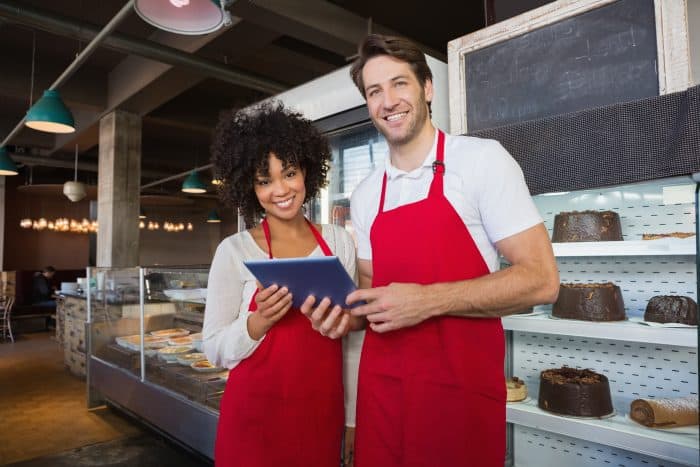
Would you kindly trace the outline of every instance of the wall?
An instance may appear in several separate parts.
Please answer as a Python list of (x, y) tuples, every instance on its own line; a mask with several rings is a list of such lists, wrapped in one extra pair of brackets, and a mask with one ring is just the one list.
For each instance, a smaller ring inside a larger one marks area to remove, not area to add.
[(690, 59), (691, 63), (692, 83), (696, 85), (700, 84), (700, 0), (688, 0), (687, 4), (689, 39)]
[[(144, 220), (146, 224), (150, 221), (159, 221), (161, 229), (153, 232), (146, 229), (140, 229), (140, 239), (139, 264), (146, 266), (158, 265), (163, 266), (188, 265), (209, 265), (221, 239), (236, 232), (235, 216), (219, 208), (219, 214), (222, 219), (222, 223), (216, 224), (205, 223), (209, 212), (215, 206), (210, 202), (200, 202), (191, 206), (143, 206), (148, 218)], [(176, 223), (181, 222), (185, 224), (192, 222), (194, 231), (167, 232), (163, 230), (163, 224), (166, 220)]]
[(43, 230), (23, 229), (18, 225), (23, 216), (35, 219), (42, 217), (51, 220), (60, 217), (64, 217), (80, 219), (88, 217), (89, 203), (86, 199), (78, 203), (72, 203), (61, 194), (53, 195), (32, 195), (17, 190), (18, 186), (24, 183), (23, 176), (6, 177), (4, 255), (3, 270), (40, 269), (50, 264), (58, 269), (84, 269), (88, 264), (89, 241), (88, 234), (81, 234)]

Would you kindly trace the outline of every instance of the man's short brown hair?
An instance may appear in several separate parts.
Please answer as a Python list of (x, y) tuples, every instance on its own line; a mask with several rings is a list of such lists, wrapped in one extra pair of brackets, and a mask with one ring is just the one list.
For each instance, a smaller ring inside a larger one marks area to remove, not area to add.
[(389, 56), (408, 63), (415, 74), (422, 87), (428, 79), (432, 82), (432, 73), (427, 64), (426, 59), (424, 54), (416, 44), (406, 38), (391, 36), (387, 36), (376, 34), (368, 34), (358, 47), (358, 57), (352, 65), (350, 70), (350, 74), (352, 79), (362, 95), (366, 98), (362, 73), (363, 68), (367, 62), (372, 58), (383, 55)]

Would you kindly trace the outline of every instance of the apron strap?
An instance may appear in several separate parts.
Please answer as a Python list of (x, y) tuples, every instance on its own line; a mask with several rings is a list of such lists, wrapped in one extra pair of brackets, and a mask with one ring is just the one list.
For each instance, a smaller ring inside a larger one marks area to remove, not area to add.
[[(334, 252), (332, 252), (323, 238), (322, 235), (310, 221), (306, 217), (305, 220), (315, 238), (317, 242), (321, 248), (325, 256), (332, 256)], [(266, 242), (268, 247), (269, 257), (271, 260), (273, 257), (271, 242), (271, 236), (269, 226), (265, 217), (262, 221), (262, 226), (264, 233)]]
[[(445, 133), (438, 129), (438, 137), (436, 151), (436, 159), (432, 165), (433, 174), (434, 174), (429, 191), (428, 197), (435, 195), (439, 195), (443, 194), (443, 176), (445, 172), (444, 155), (444, 147)], [(383, 212), (387, 181), (387, 176), (385, 170), (383, 177), (378, 213)]]
[(438, 135), (436, 151), (436, 160), (432, 163), (433, 177), (428, 196), (439, 196), (443, 195), (443, 180), (445, 171), (444, 156), (444, 149), (445, 135), (442, 131), (438, 129)]

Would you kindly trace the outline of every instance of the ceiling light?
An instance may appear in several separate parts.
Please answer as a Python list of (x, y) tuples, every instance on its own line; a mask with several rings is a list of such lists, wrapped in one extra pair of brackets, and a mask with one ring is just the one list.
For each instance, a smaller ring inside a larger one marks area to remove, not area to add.
[(217, 178), (213, 178), (211, 181), (212, 185), (219, 185), (223, 184), (223, 182), (222, 180)]
[(9, 176), (18, 175), (18, 169), (16, 165), (7, 152), (6, 147), (0, 147), (0, 175)]
[(145, 211), (142, 209), (140, 209), (139, 219), (143, 219), (147, 218)]
[(86, 189), (85, 185), (81, 182), (77, 182), (78, 154), (78, 144), (75, 147), (75, 163), (74, 180), (65, 182), (63, 186), (63, 192), (66, 197), (72, 202), (77, 202), (85, 198), (86, 194)]
[(177, 34), (191, 35), (208, 34), (221, 28), (229, 19), (228, 14), (223, 8), (219, 0), (135, 0), (134, 7), (137, 14), (146, 22), (160, 29)]
[(199, 194), (206, 192), (206, 186), (201, 180), (198, 175), (196, 171), (193, 170), (188, 177), (184, 180), (181, 191), (188, 193), (192, 193)]
[(207, 219), (206, 222), (209, 223), (218, 223), (222, 222), (216, 210), (212, 210), (209, 214)]
[(57, 90), (50, 89), (45, 91), (43, 97), (36, 102), (29, 110), (25, 119), (25, 125), (30, 128), (51, 133), (71, 133), (75, 131), (75, 125), (73, 117), (70, 111), (63, 102)]

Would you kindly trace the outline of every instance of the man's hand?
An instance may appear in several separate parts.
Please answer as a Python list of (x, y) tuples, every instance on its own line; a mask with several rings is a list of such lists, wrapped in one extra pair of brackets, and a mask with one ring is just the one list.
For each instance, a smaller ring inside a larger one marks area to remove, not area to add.
[(258, 341), (277, 322), (284, 316), (291, 307), (292, 303), (292, 295), (285, 286), (281, 288), (274, 284), (269, 287), (264, 289), (260, 289), (261, 285), (258, 284), (259, 290), (255, 297), (255, 301), (257, 306), (257, 311), (249, 315), (247, 325), (250, 337)]
[(368, 320), (370, 328), (376, 332), (385, 332), (413, 326), (430, 317), (429, 304), (429, 296), (424, 286), (418, 284), (400, 283), (392, 283), (387, 286), (368, 289), (358, 289), (349, 294), (345, 302), (350, 304), (363, 300), (368, 303), (357, 307), (351, 310), (352, 315), (358, 317), (364, 317)]
[(346, 311), (345, 311), (338, 305), (331, 308), (331, 301), (327, 298), (323, 298), (315, 309), (316, 298), (310, 295), (304, 302), (301, 307), (301, 312), (310, 319), (313, 329), (317, 331), (322, 335), (333, 339), (337, 339), (346, 335), (349, 331), (353, 329), (353, 322), (358, 318), (354, 318)]

